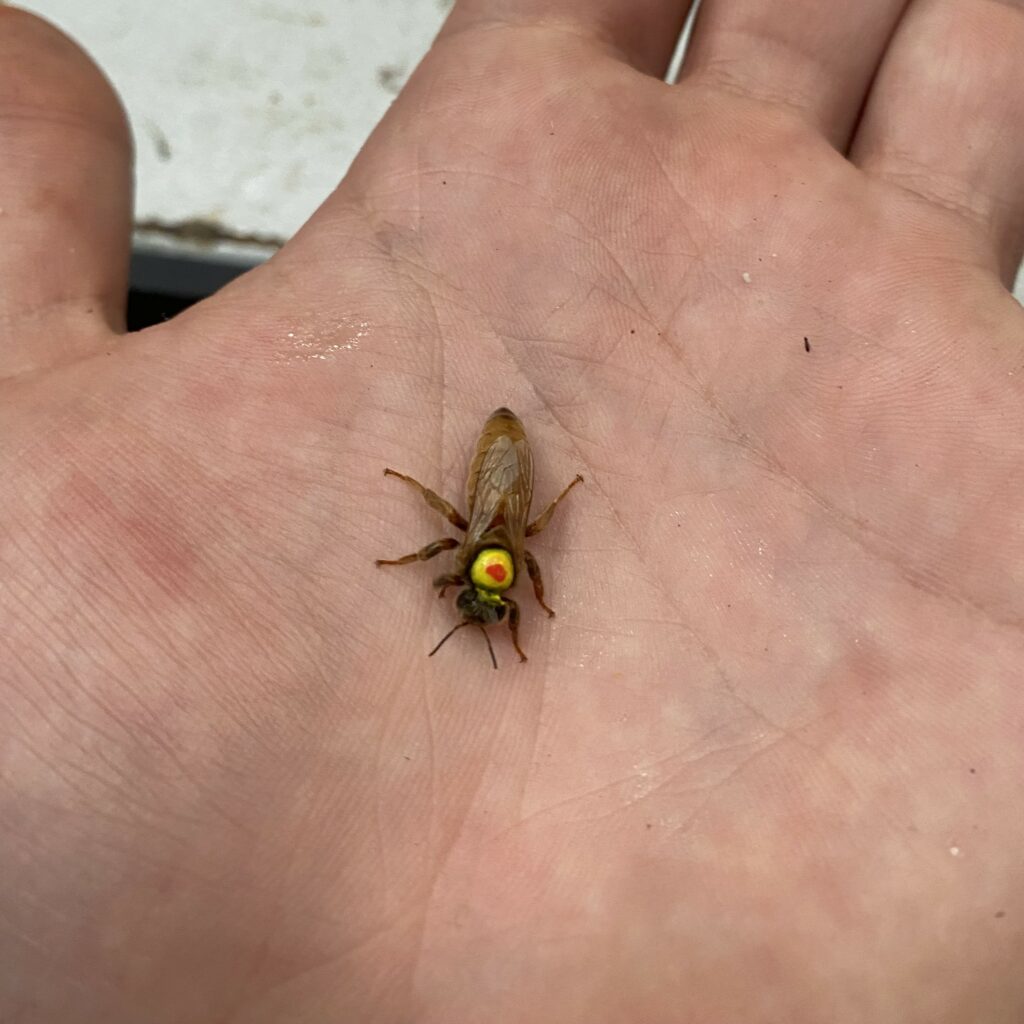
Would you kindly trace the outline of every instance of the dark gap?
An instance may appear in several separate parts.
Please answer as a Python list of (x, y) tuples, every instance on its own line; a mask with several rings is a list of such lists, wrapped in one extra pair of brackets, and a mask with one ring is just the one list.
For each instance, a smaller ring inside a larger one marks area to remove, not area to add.
[(137, 331), (170, 319), (185, 309), (216, 291), (257, 264), (255, 260), (202, 259), (178, 256), (137, 249), (132, 254), (127, 311), (127, 326), (129, 331)]

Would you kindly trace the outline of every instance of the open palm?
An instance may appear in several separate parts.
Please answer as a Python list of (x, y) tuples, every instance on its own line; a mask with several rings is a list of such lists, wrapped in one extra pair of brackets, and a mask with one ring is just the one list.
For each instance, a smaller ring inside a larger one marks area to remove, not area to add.
[[(465, 0), (335, 195), (276, 259), (176, 321), (132, 337), (118, 330), (128, 221), (127, 152), (119, 111), (96, 72), (64, 41), (26, 15), (0, 10), (2, 405), (0, 874), (0, 1018), (25, 1021), (812, 1022), (1018, 1021), (1024, 1009), (1024, 744), (1024, 352), (1024, 314), (1005, 288), (1021, 247), (1023, 149), (1007, 128), (1024, 114), (1024, 15), (1013, 2), (707, 3), (679, 86), (659, 81), (682, 13), (669, 0)], [(424, 655), (457, 619), (429, 585), (448, 563), (375, 569), (449, 529), (383, 467), (406, 471), (461, 505), (466, 466), (483, 419), (499, 404), (519, 413), (535, 446), (535, 514), (579, 471), (585, 476), (532, 547), (544, 571), (552, 621), (519, 585), (525, 665), (496, 628), (497, 674), (478, 635), (464, 630), (430, 661)]]

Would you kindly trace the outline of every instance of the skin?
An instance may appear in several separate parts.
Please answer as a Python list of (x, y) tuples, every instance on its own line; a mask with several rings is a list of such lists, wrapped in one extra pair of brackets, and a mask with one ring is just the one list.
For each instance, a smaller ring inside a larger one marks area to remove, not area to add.
[[(1024, 686), (1024, 313), (1006, 289), (1022, 250), (1024, 8), (1006, 0), (707, 1), (681, 84), (661, 84), (682, 6), (654, 0), (465, 0), (332, 199), (272, 262), (171, 323), (126, 338), (121, 309), (129, 231), (129, 142), (112, 90), (75, 46), (29, 16), (0, 7), (0, 886), (0, 1020), (34, 1022), (693, 1022), (1018, 1022), (1024, 1014)], [(498, 633), (499, 676), (466, 630), (429, 661), (424, 654), (454, 618), (431, 594), (432, 564), (384, 574), (371, 559), (436, 537), (437, 517), (380, 471), (395, 465), (457, 497), (479, 423), (499, 403), (522, 415), (536, 452), (538, 507), (579, 470), (587, 479), (536, 543), (556, 620), (523, 601), (524, 666)]]

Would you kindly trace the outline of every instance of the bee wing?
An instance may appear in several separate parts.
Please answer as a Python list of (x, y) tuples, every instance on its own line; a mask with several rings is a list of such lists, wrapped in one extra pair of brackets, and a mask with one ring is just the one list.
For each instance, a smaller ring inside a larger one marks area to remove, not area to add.
[(467, 540), (481, 538), (489, 529), (504, 527), (516, 562), (521, 559), (526, 525), (532, 498), (533, 464), (529, 445), (524, 436), (516, 437), (503, 434), (498, 436), (481, 452), (472, 469), (469, 483), (470, 513)]

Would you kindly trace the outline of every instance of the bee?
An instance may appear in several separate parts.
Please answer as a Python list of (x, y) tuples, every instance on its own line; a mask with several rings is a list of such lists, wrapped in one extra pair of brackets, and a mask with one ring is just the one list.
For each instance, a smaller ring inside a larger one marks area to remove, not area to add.
[(525, 547), (526, 538), (538, 534), (547, 526), (558, 504), (583, 477), (578, 474), (534, 521), (528, 521), (533, 492), (533, 457), (522, 423), (512, 411), (502, 406), (492, 413), (483, 427), (469, 470), (466, 491), (468, 520), (449, 502), (411, 477), (386, 467), (383, 474), (403, 480), (420, 493), (428, 505), (465, 534), (461, 540), (445, 536), (402, 558), (375, 560), (376, 566), (401, 565), (432, 559), (444, 551), (456, 549), (453, 571), (433, 580), (441, 599), (451, 587), (464, 587), (455, 600), (461, 619), (428, 654), (432, 657), (457, 630), (475, 624), (484, 635), (494, 669), (497, 663), (486, 626), (507, 619), (513, 645), (522, 663), (528, 659), (519, 642), (520, 608), (508, 593), (525, 566), (537, 601), (551, 618), (555, 613), (544, 601), (544, 584), (537, 560)]

